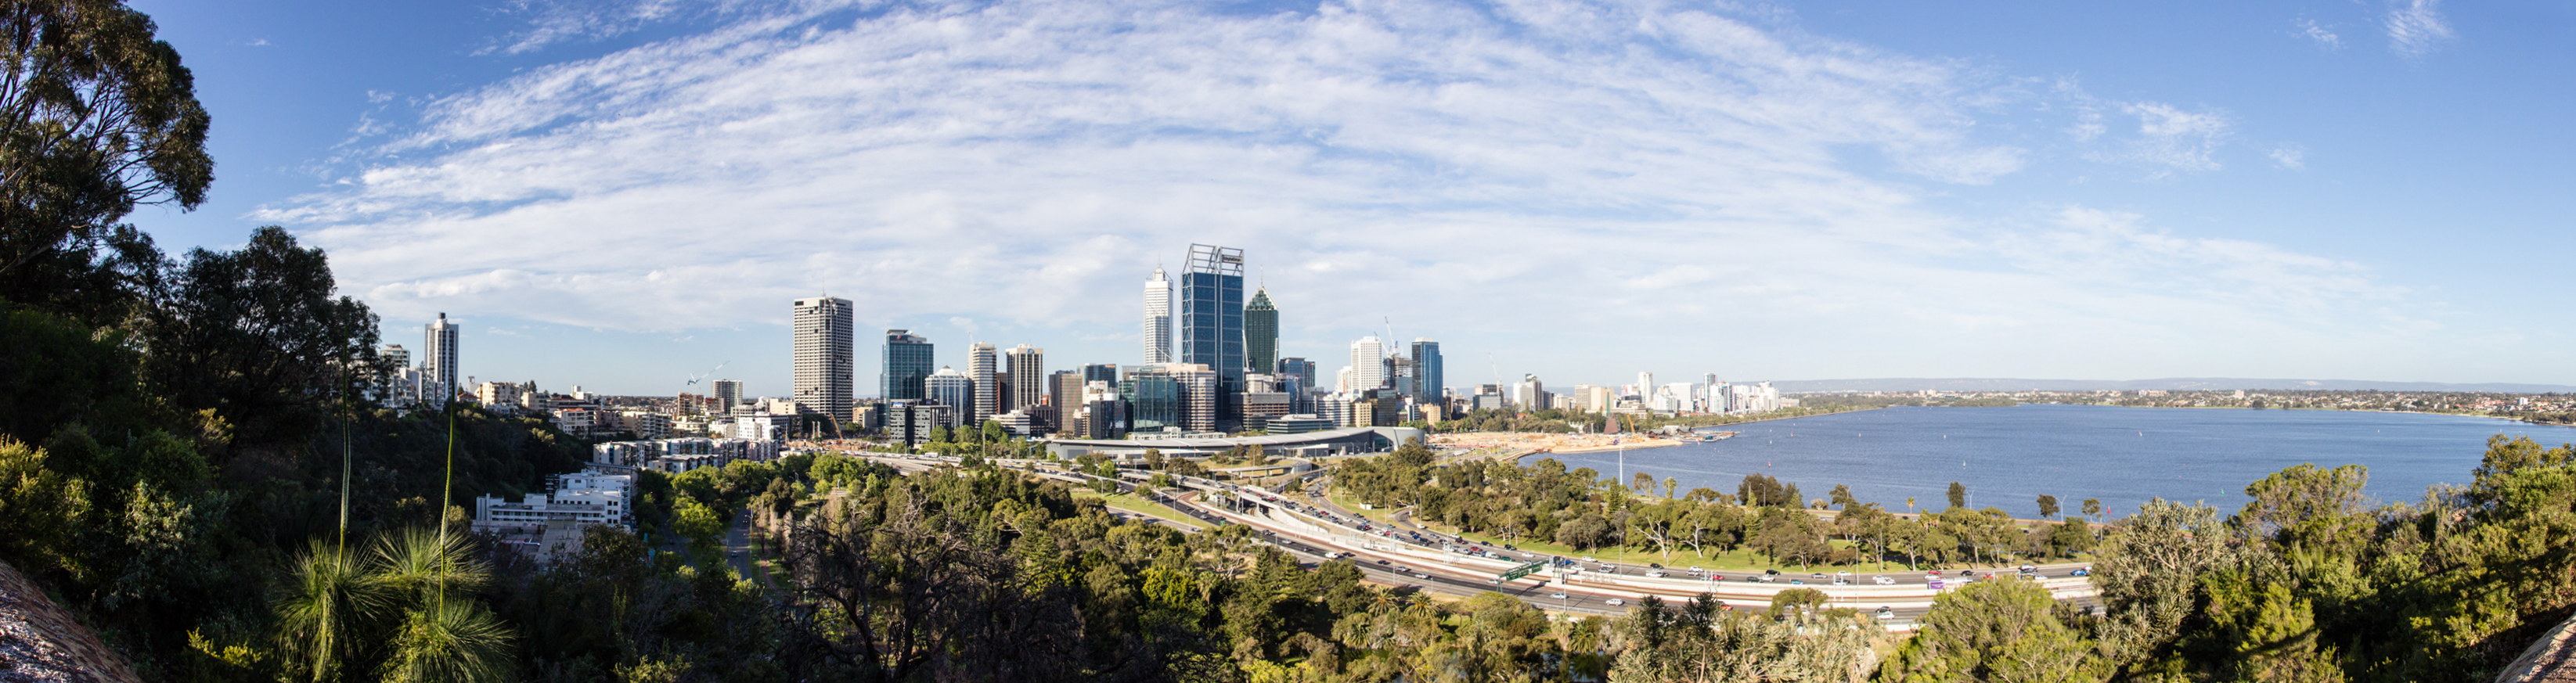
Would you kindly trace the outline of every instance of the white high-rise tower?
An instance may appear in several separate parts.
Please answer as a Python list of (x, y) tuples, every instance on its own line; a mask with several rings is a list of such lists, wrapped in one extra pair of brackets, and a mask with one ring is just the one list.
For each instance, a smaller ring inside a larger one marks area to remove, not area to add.
[(829, 297), (818, 297), (793, 300), (793, 400), (801, 412), (818, 412), (842, 420), (848, 419), (853, 400), (853, 306), (851, 300)]
[(1350, 366), (1353, 370), (1350, 390), (1355, 392), (1384, 387), (1387, 377), (1382, 341), (1372, 334), (1352, 343), (1350, 355)]
[(422, 375), (427, 382), (435, 383), (436, 387), (423, 387), (421, 399), (425, 403), (442, 404), (453, 398), (458, 388), (457, 352), (458, 328), (442, 311), (436, 321), (426, 326), (426, 337), (421, 360)]
[(998, 362), (995, 346), (989, 343), (977, 342), (970, 345), (968, 374), (973, 382), (973, 404), (969, 424), (979, 426), (996, 414), (999, 401)]
[(1145, 347), (1144, 362), (1148, 364), (1172, 363), (1172, 350), (1173, 326), (1171, 304), (1172, 287), (1163, 270), (1157, 266), (1152, 277), (1145, 285), (1144, 296), (1143, 342)]

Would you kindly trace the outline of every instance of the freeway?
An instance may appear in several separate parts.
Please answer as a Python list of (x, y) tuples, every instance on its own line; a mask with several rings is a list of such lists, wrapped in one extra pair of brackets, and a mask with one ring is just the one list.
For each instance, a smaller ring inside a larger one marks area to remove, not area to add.
[[(1534, 554), (1510, 547), (1490, 548), (1424, 530), (1389, 528), (1336, 508), (1309, 488), (1307, 503), (1281, 492), (1182, 475), (1166, 475), (1189, 492), (1145, 491), (1144, 496), (1213, 527), (1237, 523), (1257, 530), (1263, 539), (1308, 562), (1350, 559), (1371, 582), (1453, 596), (1490, 592), (1505, 593), (1541, 609), (1580, 615), (1624, 614), (1626, 604), (1648, 595), (1675, 602), (1706, 592), (1731, 609), (1767, 608), (1778, 591), (1812, 587), (1826, 595), (1830, 606), (1851, 607), (1878, 617), (1894, 631), (1909, 631), (1939, 593), (1974, 580), (2022, 580), (2040, 583), (2060, 599), (2093, 608), (2095, 594), (2081, 564), (1954, 570), (1946, 574), (1897, 572), (1878, 575), (1808, 572), (1691, 572), (1687, 569), (1629, 565)], [(1046, 478), (1085, 484), (1102, 478), (1033, 461), (1004, 460), (995, 464)], [(956, 463), (955, 457), (852, 452), (912, 472)], [(1546, 561), (1546, 572), (1509, 582), (1499, 580), (1501, 571), (1530, 561)], [(1122, 471), (1117, 490), (1130, 492), (1154, 473)]]

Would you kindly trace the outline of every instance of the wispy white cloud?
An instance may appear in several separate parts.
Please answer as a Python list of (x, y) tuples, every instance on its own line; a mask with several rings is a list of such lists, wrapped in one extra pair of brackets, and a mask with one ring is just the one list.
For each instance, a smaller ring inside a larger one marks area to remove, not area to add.
[(2303, 18), (2298, 21), (2296, 25), (2298, 29), (2297, 35), (2305, 38), (2328, 50), (2338, 50), (2343, 46), (2340, 36), (2313, 20)]
[(2454, 32), (2440, 13), (2440, 0), (2393, 0), (2383, 23), (2393, 50), (2402, 56), (2412, 59), (2426, 56), (2454, 37)]
[[(1339, 4), (1261, 15), (1216, 14), (1190, 3), (1130, 0), (1086, 3), (895, 4), (854, 16), (817, 4), (741, 12), (709, 31), (541, 68), (425, 104), (419, 122), (387, 132), (346, 186), (261, 209), (331, 249), (343, 283), (394, 317), (465, 309), (588, 328), (681, 329), (779, 320), (787, 300), (823, 289), (858, 300), (870, 321), (926, 316), (977, 330), (1044, 328), (1082, 339), (1132, 329), (1136, 282), (1191, 241), (1243, 246), (1298, 325), (1369, 327), (1389, 314), (1428, 327), (1517, 335), (1538, 310), (1558, 329), (1625, 329), (1638, 338), (1698, 339), (1742, 327), (1957, 336), (2013, 329), (2007, 344), (2050, 344), (2112, 328), (2175, 340), (2225, 325), (2262, 327), (2280, 309), (2331, 316), (2345, 298), (2393, 305), (2359, 268), (2249, 242), (2179, 237), (2135, 227), (2141, 219), (2076, 215), (2034, 230), (1992, 228), (1926, 207), (1942, 185), (1988, 183), (2023, 171), (2046, 153), (1984, 136), (1979, 122), (2010, 100), (1981, 69), (1805, 35), (1763, 17), (1650, 3), (1518, 2), (1487, 6), (1428, 0)], [(2068, 130), (2089, 156), (2162, 174), (2214, 171), (2231, 122), (2218, 111), (2082, 98)], [(2100, 277), (2150, 267), (2103, 259), (2122, 249), (2157, 255), (2151, 266), (2205, 285), (2168, 288)], [(2321, 328), (2279, 330), (2300, 339), (2347, 339)]]
[(2268, 155), (2279, 167), (2291, 170), (2305, 170), (2305, 165), (2304, 157), (2307, 151), (2304, 146), (2291, 143), (2286, 143), (2275, 147)]
[(521, 54), (536, 51), (555, 44), (593, 41), (625, 34), (655, 22), (668, 20), (695, 10), (727, 8), (744, 2), (704, 3), (687, 0), (513, 0), (495, 8), (499, 14), (519, 20), (525, 27), (502, 35), (477, 53)]

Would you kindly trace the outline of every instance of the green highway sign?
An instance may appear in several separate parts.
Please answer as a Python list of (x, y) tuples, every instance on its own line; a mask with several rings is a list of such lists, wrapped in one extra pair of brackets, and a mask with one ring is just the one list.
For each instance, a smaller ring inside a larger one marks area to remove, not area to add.
[(1526, 577), (1544, 567), (1544, 562), (1535, 561), (1504, 571), (1500, 576), (1501, 581), (1509, 581), (1516, 580)]

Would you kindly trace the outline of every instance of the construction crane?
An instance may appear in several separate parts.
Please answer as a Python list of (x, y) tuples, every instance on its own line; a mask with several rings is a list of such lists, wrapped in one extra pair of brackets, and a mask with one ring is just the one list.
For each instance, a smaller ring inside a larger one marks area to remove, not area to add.
[(695, 374), (690, 376), (684, 384), (684, 386), (689, 386), (694, 385), (710, 377), (717, 371), (728, 365), (730, 360), (724, 362), (704, 373)]

